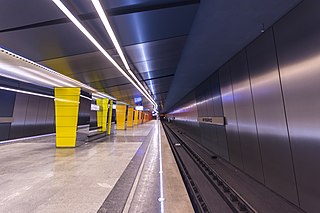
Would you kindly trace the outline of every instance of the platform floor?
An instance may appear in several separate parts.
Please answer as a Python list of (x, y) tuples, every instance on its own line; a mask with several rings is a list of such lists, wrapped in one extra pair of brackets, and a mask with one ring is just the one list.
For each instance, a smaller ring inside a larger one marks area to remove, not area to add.
[[(152, 121), (130, 129), (115, 132), (115, 134), (94, 142), (90, 142), (73, 149), (55, 149), (55, 136), (50, 136), (0, 145), (0, 212), (98, 212), (158, 212), (159, 208), (168, 212), (193, 212), (191, 204), (159, 121)], [(160, 159), (162, 159), (163, 174), (159, 173)], [(154, 203), (154, 205), (144, 205), (145, 201)], [(153, 196), (144, 196), (151, 192)], [(163, 199), (158, 200), (163, 193)], [(162, 177), (160, 185), (160, 174)], [(151, 180), (145, 177), (152, 177)]]

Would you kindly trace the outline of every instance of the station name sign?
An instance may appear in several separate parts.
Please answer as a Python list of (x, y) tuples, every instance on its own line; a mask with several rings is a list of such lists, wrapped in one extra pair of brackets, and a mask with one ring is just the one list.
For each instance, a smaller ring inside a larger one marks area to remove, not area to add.
[(225, 118), (222, 116), (216, 116), (214, 117), (198, 117), (198, 122), (203, 123), (205, 123), (215, 125), (221, 125), (221, 126), (225, 125)]

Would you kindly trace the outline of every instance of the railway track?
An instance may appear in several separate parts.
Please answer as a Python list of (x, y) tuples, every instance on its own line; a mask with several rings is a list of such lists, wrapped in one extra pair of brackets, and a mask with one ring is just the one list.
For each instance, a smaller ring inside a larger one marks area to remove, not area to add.
[(196, 212), (225, 212), (248, 213), (256, 213), (257, 211), (219, 175), (209, 166), (207, 162), (186, 143), (183, 140), (181, 136), (182, 132), (178, 129), (174, 128), (174, 126), (164, 122), (162, 122), (166, 134), (181, 173), (194, 208)]

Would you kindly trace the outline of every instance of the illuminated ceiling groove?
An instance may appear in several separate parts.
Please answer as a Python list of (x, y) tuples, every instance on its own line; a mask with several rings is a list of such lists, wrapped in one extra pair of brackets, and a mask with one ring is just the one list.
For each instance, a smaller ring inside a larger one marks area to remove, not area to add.
[(52, 0), (57, 6), (74, 24), (88, 39), (92, 42), (107, 59), (117, 68), (119, 72), (120, 72), (138, 89), (141, 93), (143, 95), (154, 105), (155, 110), (157, 109), (157, 105), (155, 101), (152, 98), (149, 93), (144, 92), (145, 88), (143, 87), (139, 81), (135, 82), (117, 63), (108, 53), (97, 41), (88, 31), (68, 9), (60, 0)]
[(152, 101), (153, 99), (154, 104), (156, 104), (152, 97), (150, 95), (131, 70), (127, 61), (121, 48), (119, 43), (109, 22), (102, 6), (99, 0), (91, 0), (102, 22), (105, 28), (115, 47), (124, 65), (128, 72), (132, 77), (138, 84), (148, 96)]

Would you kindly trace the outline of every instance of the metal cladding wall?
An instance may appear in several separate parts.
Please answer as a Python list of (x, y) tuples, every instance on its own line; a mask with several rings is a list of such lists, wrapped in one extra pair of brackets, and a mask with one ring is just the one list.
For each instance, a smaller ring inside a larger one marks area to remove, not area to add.
[[(90, 124), (91, 104), (91, 100), (81, 97), (80, 98), (79, 114), (78, 121), (78, 125), (86, 125)], [(87, 97), (89, 96), (87, 95), (86, 95)]]
[(292, 202), (298, 204), (293, 166), (290, 145), (289, 141), (284, 108), (276, 54), (272, 29), (270, 29), (248, 47), (247, 50), (248, 65), (250, 74), (252, 92), (255, 111), (255, 115), (261, 151), (264, 174), (265, 184), (273, 190), (278, 192)]
[[(0, 99), (1, 103), (0, 108), (0, 118), (11, 118), (12, 122), (0, 122), (0, 141), (47, 134), (55, 132), (55, 116), (54, 99), (52, 98), (42, 97), (28, 94), (12, 92), (13, 91), (0, 90)], [(53, 91), (49, 89), (36, 86), (21, 82), (0, 77), (0, 85), (4, 87), (27, 91), (48, 95), (53, 97)], [(91, 101), (81, 97), (80, 102), (79, 122), (78, 125), (82, 125), (89, 124), (90, 116), (90, 107)]]
[(248, 69), (247, 64), (245, 51), (242, 51), (232, 59), (229, 64), (230, 71), (232, 82), (234, 101), (235, 108), (237, 119), (239, 135), (239, 140), (241, 145), (243, 168), (245, 171), (256, 179), (263, 183), (264, 181), (261, 158), (259, 141), (257, 135), (254, 111), (251, 92)]
[[(15, 93), (10, 92), (2, 90), (0, 90), (0, 102), (1, 100), (0, 109), (0, 117), (3, 118), (12, 118), (14, 102), (15, 102)], [(9, 137), (10, 123), (6, 122), (2, 122), (4, 123), (0, 123), (0, 140), (5, 140)]]
[(297, 182), (298, 193), (301, 207), (310, 212), (319, 212), (320, 206), (320, 169), (319, 165), (320, 159), (320, 78), (320, 54), (320, 28), (318, 27), (320, 22), (320, 2), (315, 0), (305, 1), (297, 8), (280, 21), (274, 27), (274, 31), (277, 51), (285, 105), (293, 159)]
[[(311, 0), (303, 2), (225, 64), (216, 72), (196, 88), (179, 103), (170, 114), (175, 117), (175, 122), (183, 128), (189, 130), (184, 133), (189, 134), (206, 148), (219, 155), (295, 205), (308, 212), (318, 212), (320, 208), (319, 198), (320, 194), (320, 171), (318, 163), (320, 159), (320, 62), (320, 28), (316, 27), (320, 21), (320, 1)], [(198, 116), (213, 116), (225, 115), (226, 125), (221, 127), (213, 125), (209, 126), (196, 122)], [(193, 112), (195, 107), (198, 112)], [(226, 137), (222, 135), (226, 133)]]

